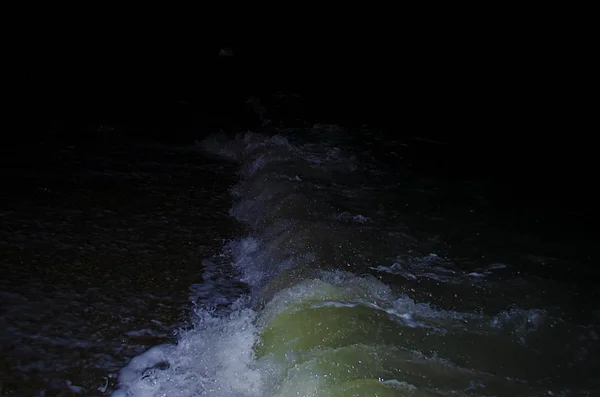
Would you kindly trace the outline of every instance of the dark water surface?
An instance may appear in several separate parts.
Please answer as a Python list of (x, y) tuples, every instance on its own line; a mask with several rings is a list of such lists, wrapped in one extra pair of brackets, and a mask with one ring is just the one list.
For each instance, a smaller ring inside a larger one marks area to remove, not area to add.
[(227, 213), (230, 200), (226, 189), (233, 181), (233, 170), (226, 163), (207, 160), (191, 148), (150, 144), (65, 145), (23, 147), (16, 151), (3, 153), (0, 242), (2, 273), (0, 278), (1, 310), (0, 359), (2, 395), (31, 396), (45, 395), (51, 396), (68, 389), (66, 381), (84, 388), (83, 395), (102, 395), (97, 389), (133, 356), (158, 343), (173, 339), (175, 330), (188, 324), (190, 308), (188, 293), (191, 283), (202, 282), (200, 258), (212, 255), (222, 247), (224, 237), (231, 235), (234, 225)]
[(364, 127), (349, 131), (335, 125), (318, 124), (299, 128), (264, 128), (261, 132), (213, 135), (193, 145), (121, 144), (31, 149), (26, 158), (7, 152), (2, 177), (1, 250), (1, 386), (3, 395), (57, 395), (61, 392), (85, 395), (144, 396), (530, 396), (591, 396), (600, 394), (600, 310), (598, 290), (592, 276), (597, 259), (587, 200), (567, 200), (566, 188), (545, 175), (544, 180), (512, 179), (483, 162), (485, 154), (466, 156), (468, 151), (455, 143), (417, 134), (397, 136)]

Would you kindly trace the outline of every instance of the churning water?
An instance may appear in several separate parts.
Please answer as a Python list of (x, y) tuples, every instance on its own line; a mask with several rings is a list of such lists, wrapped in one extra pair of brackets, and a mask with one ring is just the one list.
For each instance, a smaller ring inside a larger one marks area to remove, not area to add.
[[(204, 262), (207, 281), (220, 271), (231, 275), (217, 283), (206, 282), (191, 291), (196, 304), (191, 328), (179, 334), (177, 343), (159, 345), (138, 356), (121, 370), (115, 397), (134, 396), (427, 396), (462, 395), (485, 396), (588, 395), (598, 392), (599, 311), (575, 284), (526, 270), (530, 268), (571, 266), (568, 260), (542, 255), (540, 243), (494, 218), (493, 206), (482, 187), (463, 181), (452, 181), (411, 168), (411, 146), (421, 144), (418, 154), (432, 158), (442, 143), (417, 140), (391, 142), (364, 130), (359, 143), (337, 126), (319, 125), (306, 129), (280, 130), (274, 134), (245, 133), (232, 138), (217, 135), (198, 143), (203, 151), (238, 163), (239, 182), (230, 189), (234, 202), (229, 214), (245, 225), (245, 231)], [(235, 287), (242, 281), (249, 290)]]
[[(214, 135), (190, 147), (155, 146), (104, 153), (80, 174), (64, 171), (54, 185), (39, 186), (28, 202), (3, 212), (5, 259), (11, 264), (2, 281), (2, 370), (16, 380), (4, 382), (6, 395), (55, 395), (60, 390), (88, 395), (110, 394), (115, 397), (169, 396), (266, 397), (309, 396), (532, 396), (593, 395), (600, 393), (600, 310), (594, 290), (563, 276), (589, 259), (574, 245), (540, 232), (540, 226), (517, 220), (493, 186), (482, 181), (450, 176), (438, 164), (452, 148), (438, 142), (415, 137), (394, 140), (366, 129), (355, 135), (334, 125), (316, 125), (308, 128), (282, 129), (262, 134)], [(79, 182), (65, 187), (65, 172)], [(78, 159), (67, 152), (66, 168)], [(82, 213), (81, 199), (90, 203)], [(27, 274), (12, 281), (10, 274)]]

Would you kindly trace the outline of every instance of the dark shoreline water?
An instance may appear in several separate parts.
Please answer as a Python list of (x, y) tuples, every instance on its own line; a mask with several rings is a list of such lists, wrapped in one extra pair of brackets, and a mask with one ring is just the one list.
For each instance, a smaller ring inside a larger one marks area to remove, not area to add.
[[(377, 308), (387, 310), (393, 318), (421, 318), (417, 324), (453, 329), (463, 320), (493, 334), (496, 326), (515, 338), (513, 348), (537, 349), (549, 354), (548, 336), (572, 344), (572, 353), (561, 351), (567, 365), (596, 364), (599, 291), (592, 277), (596, 263), (592, 197), (577, 198), (576, 182), (564, 185), (549, 172), (536, 181), (534, 170), (521, 175), (512, 167), (503, 170), (474, 148), (440, 140), (440, 136), (396, 136), (367, 129), (349, 130), (324, 125), (288, 131), (271, 126), (259, 127), (266, 135), (244, 138), (223, 135), (212, 150), (224, 151), (229, 161), (204, 152), (186, 135), (187, 144), (124, 142), (110, 129), (100, 142), (67, 141), (25, 146), (2, 156), (2, 272), (2, 324), (2, 395), (55, 395), (68, 389), (67, 380), (86, 389), (85, 395), (102, 395), (103, 377), (110, 377), (107, 393), (115, 388), (117, 374), (131, 358), (154, 346), (174, 342), (198, 350), (197, 365), (206, 365), (201, 351), (223, 358), (228, 342), (236, 346), (236, 335), (220, 335), (220, 312), (238, 314), (241, 326), (256, 326), (279, 311), (268, 301), (282, 289), (309, 295), (328, 285), (328, 304), (347, 306), (363, 302), (360, 294), (349, 300), (335, 292), (335, 287), (370, 288), (380, 294)], [(240, 296), (271, 281), (270, 287), (260, 293), (268, 310), (252, 323), (243, 323), (243, 313), (227, 307)], [(157, 386), (172, 365), (196, 357), (173, 352), (155, 371)], [(576, 386), (575, 379), (551, 378), (531, 386), (564, 391)], [(293, 268), (298, 252), (311, 264), (291, 278), (272, 279)], [(353, 276), (317, 276), (317, 269), (354, 271)], [(370, 273), (382, 284), (352, 277)], [(594, 382), (582, 371), (580, 380), (593, 390)], [(138, 375), (148, 377), (151, 359)], [(193, 345), (198, 336), (214, 344)], [(222, 391), (234, 386), (220, 377)], [(559, 324), (558, 334), (543, 325)], [(199, 372), (211, 380), (209, 368)], [(190, 329), (176, 335), (177, 328)]]
[(2, 161), (10, 167), (3, 169), (1, 203), (2, 301), (2, 358), (0, 383), (3, 396), (52, 396), (67, 389), (66, 380), (85, 389), (84, 395), (102, 395), (97, 388), (132, 357), (155, 344), (173, 340), (177, 328), (189, 326), (190, 306), (188, 290), (191, 284), (203, 280), (198, 272), (202, 258), (213, 255), (237, 227), (227, 215), (227, 186), (236, 179), (226, 164), (199, 158), (192, 148), (151, 144), (119, 144), (57, 145), (49, 145), (13, 153), (5, 153)]

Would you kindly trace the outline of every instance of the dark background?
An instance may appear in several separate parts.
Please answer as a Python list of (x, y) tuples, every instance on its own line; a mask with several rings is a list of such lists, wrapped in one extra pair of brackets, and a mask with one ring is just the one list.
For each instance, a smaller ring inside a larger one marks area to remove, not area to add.
[[(289, 114), (279, 114), (283, 122), (333, 122), (352, 128), (364, 124), (384, 131), (391, 138), (405, 135), (418, 136), (447, 142), (457, 173), (478, 173), (543, 195), (547, 191), (592, 202), (595, 153), (595, 129), (590, 125), (593, 93), (588, 78), (591, 57), (582, 40), (585, 33), (563, 22), (539, 16), (504, 19), (483, 10), (479, 17), (447, 18), (442, 10), (437, 14), (405, 15), (378, 23), (349, 20), (342, 24), (298, 18), (301, 23), (287, 27), (285, 18), (274, 18), (269, 22), (248, 21), (243, 27), (219, 14), (187, 19), (144, 18), (140, 15), (103, 15), (91, 11), (74, 18), (52, 19), (40, 14), (8, 37), (8, 71), (4, 77), (10, 122), (5, 128), (5, 144), (27, 145), (38, 142), (68, 144), (97, 141), (99, 125), (117, 125), (121, 139), (145, 139), (189, 143), (218, 129), (233, 130), (260, 126), (260, 121), (245, 100), (254, 95), (264, 100), (277, 91), (295, 95)], [(221, 48), (232, 48), (234, 57), (219, 57)], [(218, 19), (223, 23), (204, 26), (209, 19)]]

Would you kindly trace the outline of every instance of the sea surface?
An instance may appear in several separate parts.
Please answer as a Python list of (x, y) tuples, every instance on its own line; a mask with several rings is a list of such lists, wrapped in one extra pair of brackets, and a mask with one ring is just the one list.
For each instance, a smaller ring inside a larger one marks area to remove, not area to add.
[(292, 127), (265, 125), (259, 128), (212, 134), (187, 144), (119, 142), (35, 146), (24, 157), (6, 152), (2, 177), (0, 244), (2, 275), (0, 282), (0, 396), (175, 396), (260, 397), (315, 396), (600, 396), (600, 296), (591, 270), (599, 263), (584, 209), (541, 193), (529, 185), (488, 177), (477, 162), (457, 161), (466, 150), (450, 142), (415, 133), (392, 135), (367, 126), (347, 128), (334, 124), (309, 124)]
[(0, 281), (0, 396), (54, 396), (61, 392), (81, 391), (81, 395), (99, 396), (103, 388), (127, 361), (156, 344), (175, 340), (175, 331), (190, 324), (189, 290), (193, 284), (203, 282), (202, 259), (218, 252), (237, 227), (227, 213), (230, 199), (226, 188), (237, 180), (230, 164), (208, 160), (192, 148), (144, 143), (58, 144), (53, 142), (3, 151), (0, 227), (1, 276)]

